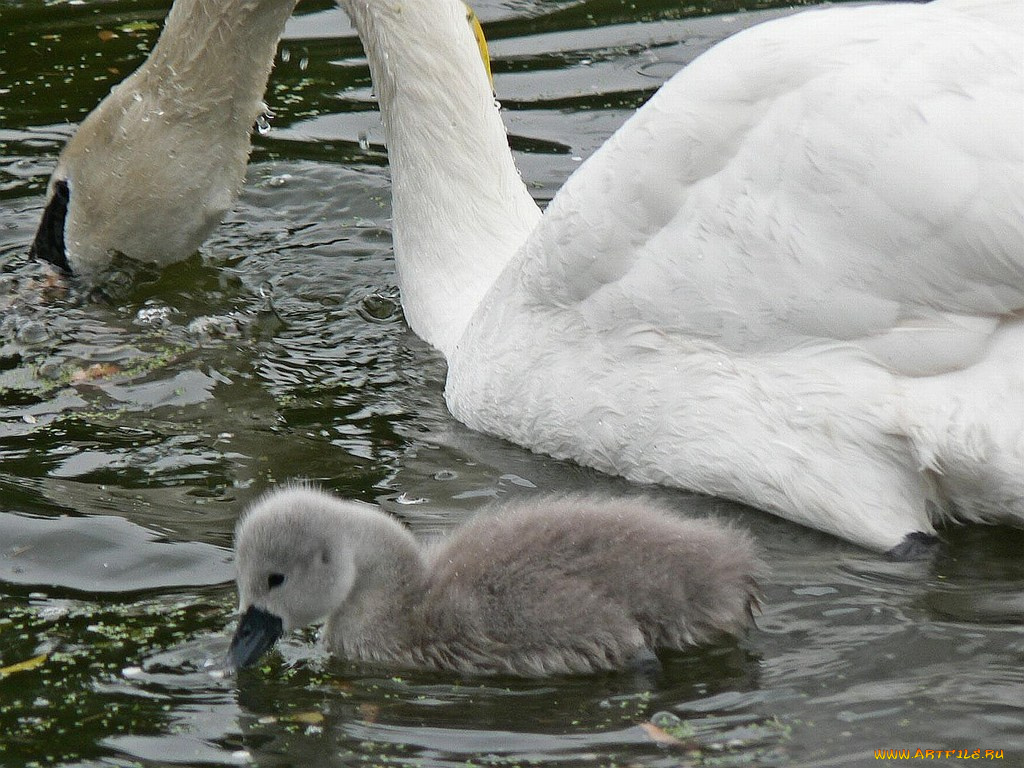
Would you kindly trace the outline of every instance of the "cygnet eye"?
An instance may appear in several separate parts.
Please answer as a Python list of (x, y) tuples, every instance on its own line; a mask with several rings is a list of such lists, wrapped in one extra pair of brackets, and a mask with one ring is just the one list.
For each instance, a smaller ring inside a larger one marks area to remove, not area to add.
[(285, 578), (284, 574), (276, 573), (272, 573), (268, 575), (267, 582), (268, 588), (272, 589), (279, 586), (284, 582)]

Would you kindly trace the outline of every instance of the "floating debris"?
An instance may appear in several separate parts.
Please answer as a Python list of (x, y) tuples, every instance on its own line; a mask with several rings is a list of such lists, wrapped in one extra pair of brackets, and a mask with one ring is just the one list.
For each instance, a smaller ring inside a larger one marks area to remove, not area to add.
[(21, 672), (28, 671), (38, 668), (47, 661), (49, 655), (44, 653), (21, 662), (16, 663), (5, 667), (0, 667), (0, 678)]

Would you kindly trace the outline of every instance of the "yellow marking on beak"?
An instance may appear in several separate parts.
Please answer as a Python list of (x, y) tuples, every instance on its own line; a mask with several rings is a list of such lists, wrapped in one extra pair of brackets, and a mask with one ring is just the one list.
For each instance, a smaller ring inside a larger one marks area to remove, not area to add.
[(487, 42), (479, 20), (475, 12), (469, 5), (465, 5), (467, 13), (467, 21), (471, 27), (478, 46), (479, 51), (492, 91), (494, 91), (494, 85)]

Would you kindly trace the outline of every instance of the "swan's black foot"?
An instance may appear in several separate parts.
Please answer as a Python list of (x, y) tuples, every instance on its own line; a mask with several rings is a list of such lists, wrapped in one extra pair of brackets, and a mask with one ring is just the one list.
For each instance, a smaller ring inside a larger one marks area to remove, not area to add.
[(939, 537), (922, 532), (913, 532), (905, 536), (902, 542), (886, 552), (886, 557), (891, 560), (900, 561), (920, 560), (925, 559), (933, 554), (939, 542)]

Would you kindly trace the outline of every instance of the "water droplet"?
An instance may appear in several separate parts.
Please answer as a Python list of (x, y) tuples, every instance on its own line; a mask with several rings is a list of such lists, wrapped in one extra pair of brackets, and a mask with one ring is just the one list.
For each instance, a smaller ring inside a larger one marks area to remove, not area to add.
[(358, 145), (361, 150), (365, 151), (370, 148), (370, 143), (368, 135), (366, 131), (361, 131), (358, 135)]
[(426, 503), (427, 499), (420, 497), (411, 497), (405, 491), (393, 500), (400, 505), (416, 505)]
[(298, 64), (300, 71), (304, 71), (308, 68), (309, 60), (308, 56), (303, 56), (300, 60)]
[(255, 123), (255, 127), (260, 135), (267, 135), (271, 129), (270, 121), (275, 117), (275, 114), (266, 103), (263, 102), (261, 112), (257, 117)]
[(502, 107), (501, 102), (496, 98), (495, 98), (493, 103), (494, 103), (495, 110), (496, 109), (500, 111)]
[(280, 60), (285, 63), (289, 62), (291, 57), (290, 49), (286, 48), (282, 48), (280, 54)]
[(271, 132), (271, 126), (269, 120), (272, 114), (268, 112), (259, 115), (256, 119), (256, 130), (260, 135), (265, 136)]

